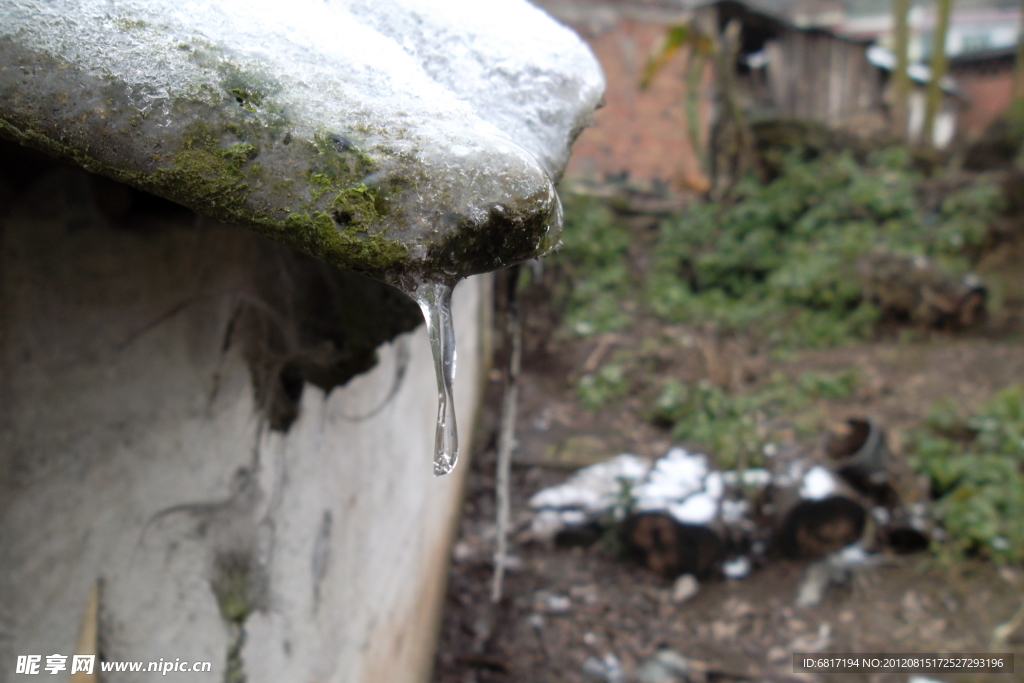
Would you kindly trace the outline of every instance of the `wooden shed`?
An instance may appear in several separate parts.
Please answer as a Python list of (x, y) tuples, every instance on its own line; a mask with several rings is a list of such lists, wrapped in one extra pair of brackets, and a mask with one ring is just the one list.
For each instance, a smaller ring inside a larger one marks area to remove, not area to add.
[[(889, 129), (890, 62), (871, 41), (846, 37), (824, 29), (799, 27), (777, 13), (773, 4), (766, 2), (659, 0), (537, 0), (543, 8), (578, 31), (596, 53), (607, 78), (606, 107), (596, 113), (594, 127), (584, 132), (575, 146), (566, 177), (618, 183), (655, 191), (705, 188), (707, 165), (700, 159), (701, 149), (706, 150), (718, 113), (711, 62), (699, 86), (699, 105), (686, 109), (688, 51), (682, 50), (668, 62), (646, 90), (640, 87), (647, 58), (672, 27), (689, 24), (720, 35), (732, 20), (740, 22), (740, 46), (735, 65), (737, 99), (751, 122), (776, 119), (805, 119), (868, 136)], [(918, 137), (923, 121), (926, 68), (916, 64), (912, 76), (910, 138)], [(953, 138), (961, 100), (947, 80), (946, 95), (936, 126), (942, 142)], [(696, 143), (688, 132), (691, 112), (698, 116)]]
[(720, 30), (735, 20), (741, 23), (742, 44), (736, 65), (740, 84), (746, 91), (747, 109), (752, 118), (795, 118), (814, 121), (862, 134), (872, 134), (884, 129), (888, 119), (885, 91), (889, 72), (869, 58), (870, 41), (847, 38), (823, 29), (798, 27), (772, 15), (756, 10), (741, 2), (725, 0), (707, 6), (707, 11), (715, 12)]

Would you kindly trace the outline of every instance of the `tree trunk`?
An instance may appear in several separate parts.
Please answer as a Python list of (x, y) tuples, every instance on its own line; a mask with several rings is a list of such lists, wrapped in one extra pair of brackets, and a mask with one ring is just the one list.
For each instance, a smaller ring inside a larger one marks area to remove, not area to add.
[(716, 81), (717, 117), (712, 129), (711, 143), (709, 152), (712, 178), (711, 199), (719, 201), (728, 194), (739, 178), (753, 165), (753, 136), (736, 94), (735, 66), (740, 43), (741, 24), (733, 19), (719, 37), (716, 55)]
[(893, 9), (894, 30), (893, 41), (893, 50), (896, 61), (895, 67), (892, 77), (892, 114), (891, 121), (893, 134), (900, 139), (906, 139), (908, 131), (908, 110), (910, 91), (910, 81), (908, 73), (908, 15), (910, 7), (910, 0), (894, 0)]
[(1016, 105), (1021, 96), (1022, 87), (1021, 82), (1024, 77), (1024, 0), (1021, 0), (1020, 4), (1021, 22), (1018, 28), (1018, 32), (1017, 49), (1011, 94), (1011, 106)]
[(937, 18), (933, 41), (931, 60), (931, 79), (928, 85), (926, 111), (922, 134), (923, 139), (935, 145), (934, 132), (934, 126), (941, 102), (942, 96), (940, 81), (945, 76), (947, 69), (947, 60), (945, 46), (948, 29), (952, 0), (937, 0), (936, 6)]

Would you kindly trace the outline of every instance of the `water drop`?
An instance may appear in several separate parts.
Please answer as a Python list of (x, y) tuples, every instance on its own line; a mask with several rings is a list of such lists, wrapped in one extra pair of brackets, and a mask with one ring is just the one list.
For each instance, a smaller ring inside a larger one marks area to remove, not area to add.
[(446, 475), (455, 467), (458, 459), (458, 440), (453, 391), (456, 362), (455, 338), (451, 310), (452, 287), (443, 282), (425, 282), (417, 285), (412, 294), (423, 312), (427, 327), (438, 385), (438, 415), (435, 435), (434, 476)]

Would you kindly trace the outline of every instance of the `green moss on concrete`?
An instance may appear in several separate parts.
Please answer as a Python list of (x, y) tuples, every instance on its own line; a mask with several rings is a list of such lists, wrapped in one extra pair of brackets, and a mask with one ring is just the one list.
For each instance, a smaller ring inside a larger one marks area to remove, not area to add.
[(264, 94), (257, 91), (252, 91), (242, 88), (233, 88), (228, 91), (234, 96), (238, 104), (250, 112), (255, 112), (259, 106), (263, 104)]
[[(333, 174), (310, 172), (309, 176), (316, 202), (308, 202), (299, 210), (278, 218), (269, 211), (254, 209), (247, 202), (253, 188), (265, 171), (254, 159), (259, 156), (259, 147), (249, 141), (223, 146), (211, 131), (199, 125), (185, 136), (181, 149), (160, 161), (168, 165), (146, 172), (113, 167), (98, 161), (80, 149), (60, 142), (43, 133), (21, 130), (0, 118), (0, 134), (76, 163), (87, 169), (168, 198), (224, 221), (248, 227), (264, 235), (310, 254), (338, 267), (380, 277), (402, 266), (408, 257), (409, 249), (399, 241), (388, 237), (383, 223), (389, 212), (387, 199), (376, 189), (360, 184), (338, 189), (338, 183), (348, 179), (336, 163)], [(370, 160), (364, 155), (359, 155), (360, 170)], [(295, 184), (290, 182), (277, 184), (283, 187)]]
[[(269, 136), (273, 141), (285, 137), (293, 126), (285, 105), (277, 97), (283, 89), (281, 83), (268, 71), (256, 63), (237, 60), (234, 55), (220, 46), (201, 39), (194, 39), (189, 43), (178, 44), (178, 49), (188, 53), (188, 59), (207, 72), (209, 80), (200, 80), (187, 87), (178, 104), (186, 111), (194, 104), (218, 109), (218, 119), (225, 113), (234, 119), (223, 126), (230, 129), (241, 135), (248, 132), (252, 138)], [(235, 103), (240, 109), (232, 116), (228, 103)]]
[(227, 624), (230, 632), (230, 640), (226, 658), (225, 675), (225, 683), (244, 683), (247, 679), (241, 654), (245, 641), (245, 621), (260, 605), (264, 591), (263, 581), (251, 556), (246, 553), (235, 552), (220, 554), (217, 558), (211, 583), (221, 615)]
[(223, 91), (247, 114), (243, 120), (253, 124), (260, 129), (260, 134), (268, 134), (271, 139), (279, 139), (288, 133), (292, 126), (291, 120), (284, 107), (277, 98), (282, 89), (280, 82), (260, 67), (249, 64), (236, 63), (221, 51), (216, 51), (221, 55), (215, 66)]
[(148, 23), (142, 20), (134, 20), (124, 17), (116, 19), (114, 22), (120, 32), (128, 32), (134, 30), (144, 29), (148, 27)]
[(253, 169), (247, 166), (258, 154), (258, 148), (252, 143), (240, 142), (225, 146), (220, 145), (213, 135), (201, 127), (186, 135), (181, 148), (171, 158), (171, 166), (154, 170), (150, 180), (159, 186), (173, 191), (176, 196), (186, 198), (186, 203), (198, 209), (218, 216), (227, 214), (238, 221), (247, 219), (244, 203), (250, 191), (249, 185)]
[(317, 176), (316, 182), (332, 186), (347, 185), (361, 181), (376, 170), (376, 164), (373, 159), (359, 148), (359, 143), (348, 136), (334, 132), (326, 131), (314, 135), (313, 142), (316, 152), (316, 161), (311, 171), (311, 176)]
[(333, 202), (334, 218), (338, 225), (347, 227), (351, 226), (368, 225), (380, 221), (384, 216), (379, 209), (378, 194), (364, 185), (360, 184), (354, 187), (347, 188), (336, 195)]
[(331, 189), (333, 184), (330, 177), (327, 174), (310, 170), (307, 176), (310, 186), (310, 191), (312, 199), (310, 205), (315, 203), (326, 193)]
[(220, 78), (222, 87), (228, 92), (256, 107), (260, 107), (271, 97), (278, 94), (282, 88), (280, 82), (268, 73), (254, 66), (240, 64), (232, 61), (220, 48), (209, 47), (205, 48), (220, 55), (215, 67)]
[(428, 261), (440, 271), (446, 272), (446, 265), (456, 266), (459, 276), (497, 270), (529, 259), (545, 253), (553, 247), (550, 229), (555, 220), (555, 216), (546, 216), (537, 211), (535, 205), (522, 210), (493, 207), (485, 224), (479, 226), (465, 223), (458, 228), (447, 241), (429, 250)]
[(408, 248), (399, 241), (388, 238), (380, 226), (384, 217), (379, 209), (381, 202), (375, 190), (361, 184), (337, 192), (328, 210), (290, 213), (284, 225), (294, 238), (300, 240), (304, 251), (315, 254), (335, 265), (363, 272), (385, 273), (401, 265), (408, 257)]
[(216, 570), (216, 574), (212, 582), (212, 587), (217, 598), (219, 610), (223, 619), (229, 623), (242, 624), (254, 610), (253, 598), (251, 560), (245, 555), (231, 555), (220, 558)]
[[(387, 236), (383, 222), (389, 212), (387, 200), (375, 189), (362, 184), (340, 189), (326, 173), (310, 173), (311, 185), (316, 188), (317, 208), (311, 208), (310, 204), (279, 219), (269, 211), (256, 210), (246, 203), (253, 186), (263, 174), (263, 168), (254, 160), (260, 152), (257, 145), (245, 141), (223, 146), (208, 129), (198, 127), (186, 136), (181, 148), (161, 161), (168, 165), (146, 172), (113, 167), (98, 161), (79, 148), (64, 144), (43, 133), (23, 130), (0, 118), (0, 134), (78, 164), (87, 169), (168, 198), (224, 221), (248, 227), (266, 236), (310, 254), (335, 266), (380, 277), (403, 266), (409, 255), (406, 245)], [(322, 199), (330, 191), (334, 197), (327, 202)], [(333, 176), (340, 181), (346, 179), (336, 171)]]

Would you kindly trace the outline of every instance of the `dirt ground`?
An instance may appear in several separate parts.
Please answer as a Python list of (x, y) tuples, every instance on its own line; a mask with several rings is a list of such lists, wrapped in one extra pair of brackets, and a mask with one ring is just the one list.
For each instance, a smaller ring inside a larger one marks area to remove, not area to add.
[[(743, 579), (705, 578), (695, 596), (679, 605), (672, 600), (672, 582), (639, 565), (618, 559), (599, 543), (586, 547), (561, 547), (528, 539), (529, 497), (539, 489), (562, 482), (574, 468), (624, 452), (660, 458), (673, 444), (669, 434), (644, 420), (640, 397), (627, 396), (592, 412), (580, 407), (571, 381), (619, 349), (655, 340), (662, 372), (688, 382), (705, 377), (723, 386), (753, 381), (777, 371), (792, 375), (809, 370), (834, 372), (857, 367), (860, 381), (853, 397), (818, 403), (822, 422), (870, 415), (886, 428), (891, 448), (899, 457), (907, 430), (921, 423), (934, 399), (951, 396), (967, 410), (977, 408), (998, 389), (1024, 380), (1024, 349), (1015, 317), (1003, 317), (974, 332), (894, 331), (873, 342), (774, 357), (737, 338), (722, 339), (695, 329), (644, 322), (628, 330), (584, 340), (559, 340), (543, 299), (527, 300), (526, 338), (512, 478), (512, 569), (506, 576), (502, 601), (490, 603), (494, 545), (496, 435), (502, 396), (504, 359), (499, 349), (475, 443), (460, 535), (453, 555), (434, 680), (438, 683), (631, 681), (639, 663), (665, 647), (691, 660), (691, 681), (909, 681), (911, 674), (793, 674), (792, 652), (1016, 652), (1018, 674), (921, 674), (938, 681), (1024, 680), (1024, 628), (1002, 645), (993, 641), (993, 629), (1014, 617), (1024, 600), (1024, 568), (997, 568), (980, 560), (945, 566), (929, 552), (906, 555), (884, 554), (880, 566), (858, 572), (842, 585), (831, 587), (820, 604), (804, 609), (793, 604), (809, 564), (770, 556)], [(800, 437), (794, 441), (812, 458), (821, 439)], [(612, 656), (622, 672), (600, 675), (597, 664)], [(1009, 269), (1022, 260), (1005, 256), (993, 259), (992, 269)]]

